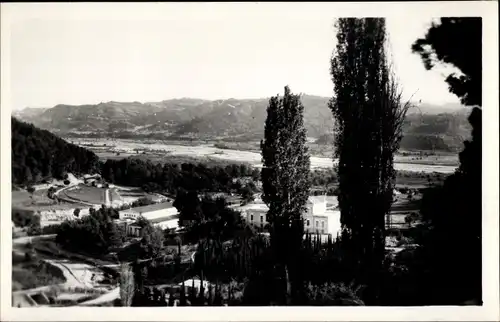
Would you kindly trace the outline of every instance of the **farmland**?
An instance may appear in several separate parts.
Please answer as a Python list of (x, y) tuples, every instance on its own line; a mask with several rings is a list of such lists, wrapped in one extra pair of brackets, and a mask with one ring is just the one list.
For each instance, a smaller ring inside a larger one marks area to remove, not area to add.
[[(182, 145), (175, 142), (174, 143), (162, 141), (139, 141), (120, 139), (80, 139), (74, 141), (74, 143), (87, 148), (96, 153), (102, 159), (112, 158), (139, 157), (149, 159), (160, 159), (164, 161), (173, 157), (177, 157), (182, 156), (194, 158), (209, 158), (234, 162), (245, 162), (257, 167), (261, 167), (261, 156), (259, 151), (243, 150), (228, 148), (218, 148), (217, 145), (206, 143), (195, 145)], [(458, 156), (449, 154), (435, 155), (422, 155), (414, 153), (406, 152), (397, 156), (395, 160), (395, 169), (402, 171), (452, 173), (455, 169), (458, 162)], [(311, 168), (331, 168), (333, 163), (330, 157), (312, 155), (311, 158)]]

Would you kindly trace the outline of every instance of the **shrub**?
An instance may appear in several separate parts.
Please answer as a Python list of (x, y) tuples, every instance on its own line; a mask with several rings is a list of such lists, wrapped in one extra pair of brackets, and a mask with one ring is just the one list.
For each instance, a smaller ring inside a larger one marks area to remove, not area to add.
[(58, 268), (42, 261), (39, 261), (34, 263), (33, 262), (25, 264), (23, 268), (19, 269), (13, 270), (12, 275), (12, 280), (17, 282), (21, 284), (22, 289), (28, 289), (43, 286), (56, 284), (63, 283), (65, 279), (62, 271)]
[(26, 252), (24, 258), (25, 256), (25, 261), (27, 262), (31, 262), (33, 259), (33, 257), (31, 253), (30, 252)]
[(307, 305), (318, 306), (363, 306), (364, 304), (358, 295), (361, 287), (354, 288), (352, 285), (346, 285), (342, 283), (327, 283), (320, 285), (313, 285), (309, 283), (306, 288), (306, 299)]
[(12, 220), (16, 226), (21, 227), (39, 226), (40, 224), (40, 218), (31, 211), (15, 211), (12, 216)]

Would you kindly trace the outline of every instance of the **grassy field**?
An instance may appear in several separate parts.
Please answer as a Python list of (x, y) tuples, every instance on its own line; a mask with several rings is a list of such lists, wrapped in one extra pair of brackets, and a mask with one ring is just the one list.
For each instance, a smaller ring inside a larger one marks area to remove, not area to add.
[(30, 208), (36, 206), (48, 206), (58, 204), (55, 200), (49, 198), (47, 194), (48, 189), (41, 189), (33, 192), (32, 194), (24, 190), (16, 191), (12, 191), (12, 207), (21, 208)]
[(96, 204), (103, 204), (105, 201), (105, 189), (83, 185), (78, 185), (76, 187), (64, 190), (61, 193), (62, 195), (74, 200), (78, 200), (89, 203)]
[(12, 191), (12, 213), (18, 212), (19, 213), (27, 212), (46, 211), (60, 210), (73, 209), (77, 207), (87, 207), (82, 204), (59, 201), (51, 199), (47, 196), (47, 189), (41, 189), (35, 191), (32, 195), (24, 190)]

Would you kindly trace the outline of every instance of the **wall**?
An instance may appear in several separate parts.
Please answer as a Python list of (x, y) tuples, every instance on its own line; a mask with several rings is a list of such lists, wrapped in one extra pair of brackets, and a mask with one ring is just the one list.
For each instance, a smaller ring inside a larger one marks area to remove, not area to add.
[(329, 233), (335, 238), (336, 238), (338, 233), (339, 235), (341, 230), (340, 215), (340, 211), (338, 210), (333, 210), (335, 211), (328, 212), (328, 219), (329, 217), (328, 224), (328, 233)]
[[(267, 223), (267, 217), (266, 215), (267, 211), (260, 210), (254, 209), (250, 209), (245, 211), (246, 215), (245, 214), (245, 219), (248, 224), (255, 225), (255, 226), (260, 228), (260, 227), (264, 228)], [(261, 222), (261, 218), (262, 216), (262, 220)]]
[(122, 219), (129, 219), (127, 218), (133, 219), (137, 219), (139, 216), (139, 214), (134, 211), (132, 211), (129, 209), (125, 210), (119, 211), (119, 218)]
[(178, 227), (178, 218), (173, 218), (175, 219), (172, 219), (160, 222), (155, 224), (155, 226), (159, 227), (164, 230), (165, 229), (177, 229)]
[[(89, 215), (89, 208), (99, 209), (101, 207), (97, 206), (92, 207), (86, 206), (82, 206), (84, 207), (80, 207), (63, 209), (48, 210), (36, 211), (36, 212), (40, 217), (40, 222), (42, 227), (55, 224), (59, 224), (65, 220), (73, 220)], [(76, 217), (73, 215), (76, 208), (80, 209), (79, 217)]]
[[(305, 221), (304, 226), (305, 231), (311, 233), (315, 233), (313, 234), (320, 233), (327, 234), (328, 232), (328, 217), (324, 215), (316, 215), (310, 216), (312, 215), (308, 215), (304, 216)], [(308, 222), (309, 220), (309, 224), (308, 226)]]
[(120, 219), (124, 219), (127, 218), (136, 219), (141, 215), (145, 218), (149, 220), (152, 220), (158, 218), (172, 216), (177, 214), (178, 212), (176, 208), (172, 207), (170, 208), (161, 209), (157, 210), (148, 212), (138, 213), (132, 209), (128, 209), (120, 211), (119, 213)]
[(169, 208), (161, 209), (154, 211), (142, 213), (142, 216), (147, 219), (150, 220), (158, 218), (172, 216), (177, 214), (178, 212), (176, 208), (175, 207), (171, 207)]
[(324, 202), (318, 202), (313, 204), (313, 214), (322, 214), (326, 212), (326, 201), (322, 201)]
[(140, 237), (140, 227), (135, 225), (128, 225), (126, 229), (127, 229), (127, 235), (132, 236)]

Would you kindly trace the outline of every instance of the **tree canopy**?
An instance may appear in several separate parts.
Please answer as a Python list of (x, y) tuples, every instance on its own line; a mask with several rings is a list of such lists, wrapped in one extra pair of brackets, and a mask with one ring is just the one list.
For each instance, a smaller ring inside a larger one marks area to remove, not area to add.
[(429, 300), (432, 304), (455, 304), (473, 300), (480, 303), (482, 299), (482, 246), (481, 242), (482, 230), (482, 115), (481, 111), (482, 79), (482, 17), (465, 17), (463, 18), (441, 18), (440, 24), (433, 23), (425, 37), (416, 41), (413, 45), (413, 51), (420, 54), (426, 67), (430, 70), (437, 61), (450, 64), (458, 68), (464, 74), (460, 76), (451, 73), (446, 80), (452, 93), (458, 96), (464, 105), (474, 106), (468, 120), (472, 127), (472, 140), (464, 142), (464, 149), (459, 155), (460, 164), (455, 173), (448, 177), (442, 185), (430, 188), (424, 193), (420, 212), (423, 220), (420, 230), (425, 232), (418, 235), (418, 242), (424, 246), (416, 260), (421, 263), (419, 272), (425, 282), (420, 284), (422, 293), (432, 290)]
[(447, 76), (446, 81), (448, 83), (450, 92), (458, 96), (464, 105), (473, 106), (482, 106), (482, 17), (448, 17), (441, 18), (439, 23), (433, 22), (431, 26), (424, 37), (418, 39), (413, 43), (412, 48), (413, 52), (420, 54), (426, 68), (429, 70), (435, 67), (437, 63), (443, 63), (452, 65), (459, 69), (462, 75), (452, 72)]
[(98, 210), (91, 208), (89, 215), (78, 219), (64, 222), (58, 227), (57, 232), (56, 241), (60, 244), (69, 249), (77, 250), (100, 254), (107, 252), (110, 248), (120, 246), (125, 238), (125, 230), (111, 219), (116, 215), (116, 209), (103, 207)]
[(337, 45), (331, 61), (331, 71), (335, 94), (329, 105), (336, 121), (335, 142), (335, 152), (339, 160), (338, 168), (339, 180), (339, 204), (341, 211), (341, 221), (346, 252), (352, 261), (354, 277), (369, 284), (378, 280), (375, 276), (381, 269), (384, 258), (385, 242), (385, 217), (389, 212), (392, 204), (395, 179), (394, 162), (394, 154), (398, 149), (402, 134), (402, 126), (408, 105), (402, 102), (398, 86), (388, 64), (385, 48), (386, 37), (385, 18), (342, 18), (338, 20)]
[(293, 297), (292, 293), (298, 293), (301, 286), (298, 280), (300, 265), (297, 261), (296, 255), (301, 246), (304, 231), (303, 214), (309, 196), (310, 180), (310, 162), (306, 140), (307, 136), (303, 118), (304, 108), (301, 101), (300, 95), (293, 94), (288, 86), (285, 86), (283, 97), (275, 96), (270, 98), (267, 113), (264, 135), (261, 145), (263, 167), (261, 173), (261, 177), (263, 188), (262, 200), (268, 205), (267, 219), (270, 225), (271, 243), (277, 263), (285, 268), (286, 281), (289, 277), (293, 284), (293, 291), (289, 287), (286, 292), (289, 299)]

